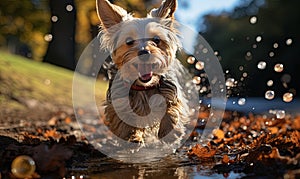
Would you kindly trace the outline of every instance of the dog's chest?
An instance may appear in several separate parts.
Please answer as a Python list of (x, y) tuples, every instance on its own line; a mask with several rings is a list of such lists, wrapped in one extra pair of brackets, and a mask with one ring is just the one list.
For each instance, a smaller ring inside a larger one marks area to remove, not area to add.
[(160, 103), (164, 102), (156, 99), (156, 95), (158, 94), (157, 90), (153, 89), (152, 90), (142, 91), (140, 91), (130, 90), (129, 94), (129, 98), (131, 109), (132, 107), (133, 112), (140, 116), (147, 116), (151, 111), (151, 106), (156, 106), (163, 105)]

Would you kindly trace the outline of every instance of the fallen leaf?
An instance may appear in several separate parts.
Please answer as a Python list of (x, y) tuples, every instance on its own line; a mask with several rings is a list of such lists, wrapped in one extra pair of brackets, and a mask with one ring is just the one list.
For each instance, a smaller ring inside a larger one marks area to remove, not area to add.
[(188, 152), (188, 155), (193, 156), (197, 156), (199, 158), (210, 158), (214, 157), (215, 153), (216, 155), (216, 150), (212, 149), (208, 147), (207, 146), (203, 147), (199, 144), (197, 144), (193, 147), (192, 147), (191, 151)]

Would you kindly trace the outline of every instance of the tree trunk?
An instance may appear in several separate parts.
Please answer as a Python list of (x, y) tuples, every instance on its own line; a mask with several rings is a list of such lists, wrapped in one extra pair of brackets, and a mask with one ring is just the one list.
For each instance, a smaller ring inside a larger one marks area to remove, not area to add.
[(72, 70), (76, 69), (75, 68), (75, 31), (76, 15), (76, 11), (75, 7), (74, 0), (50, 0), (51, 18), (52, 25), (51, 30), (52, 39), (49, 43), (48, 49), (46, 54), (44, 58), (44, 62), (47, 62), (59, 66)]

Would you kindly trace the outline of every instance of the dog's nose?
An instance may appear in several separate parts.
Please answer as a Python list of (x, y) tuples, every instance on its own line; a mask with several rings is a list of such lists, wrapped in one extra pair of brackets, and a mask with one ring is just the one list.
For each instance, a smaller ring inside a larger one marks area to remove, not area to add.
[(140, 50), (138, 53), (139, 58), (143, 61), (147, 61), (149, 59), (150, 55), (151, 54), (149, 50), (143, 49), (144, 50)]

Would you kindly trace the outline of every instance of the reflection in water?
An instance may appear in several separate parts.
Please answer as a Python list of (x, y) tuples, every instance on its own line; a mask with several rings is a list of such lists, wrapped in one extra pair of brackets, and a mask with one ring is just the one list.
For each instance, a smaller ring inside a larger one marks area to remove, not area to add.
[[(98, 168), (95, 166), (94, 174), (90, 176), (92, 179), (105, 178), (113, 179), (126, 178), (140, 178), (138, 179), (147, 178), (163, 178), (170, 179), (174, 178), (178, 179), (193, 178), (223, 178), (223, 174), (217, 174), (211, 169), (215, 165), (215, 161), (211, 159), (206, 161), (193, 161), (189, 159), (183, 155), (179, 154), (170, 156), (158, 162), (149, 163), (145, 164), (122, 164), (113, 162), (109, 163), (94, 161)], [(235, 176), (241, 176), (244, 174), (235, 174)], [(233, 173), (228, 176), (234, 175)]]

